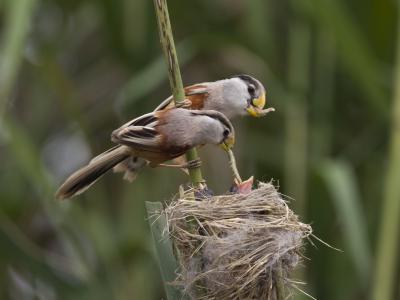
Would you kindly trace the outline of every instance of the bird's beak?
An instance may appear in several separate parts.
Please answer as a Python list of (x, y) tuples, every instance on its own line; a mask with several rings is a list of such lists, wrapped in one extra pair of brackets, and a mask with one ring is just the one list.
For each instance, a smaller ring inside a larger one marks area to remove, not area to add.
[(220, 144), (221, 148), (225, 150), (227, 152), (234, 146), (235, 142), (235, 138), (233, 137), (229, 137), (227, 138)]
[(251, 116), (256, 117), (260, 117), (264, 115), (262, 112), (263, 112), (263, 109), (266, 103), (266, 97), (265, 93), (262, 93), (259, 97), (252, 100), (246, 110)]

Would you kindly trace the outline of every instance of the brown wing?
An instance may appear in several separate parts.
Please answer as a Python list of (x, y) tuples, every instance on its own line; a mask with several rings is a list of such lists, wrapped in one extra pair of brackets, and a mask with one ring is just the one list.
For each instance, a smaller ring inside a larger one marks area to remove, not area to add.
[(190, 147), (188, 146), (177, 146), (163, 147), (163, 138), (154, 128), (143, 126), (129, 126), (113, 132), (112, 137), (113, 142), (130, 147), (138, 157), (141, 157), (149, 161), (151, 166), (155, 166), (163, 162), (184, 154)]
[(155, 152), (159, 153), (163, 152), (160, 146), (162, 138), (161, 136), (154, 128), (146, 126), (139, 126), (129, 125), (116, 130), (112, 134), (112, 141), (119, 144), (128, 146), (138, 151), (142, 151)]
[(158, 119), (154, 112), (146, 114), (145, 114), (134, 119), (129, 121), (115, 130), (115, 132), (123, 129), (130, 126), (138, 126), (155, 127), (153, 126), (157, 123)]
[[(207, 93), (206, 85), (202, 84), (195, 84), (184, 88), (185, 92), (185, 97), (192, 102), (191, 109), (195, 109), (200, 110), (204, 107), (204, 103), (206, 100), (208, 96), (208, 91)], [(158, 111), (175, 107), (174, 101), (172, 96), (171, 96), (165, 100), (158, 106), (156, 108), (154, 111)]]

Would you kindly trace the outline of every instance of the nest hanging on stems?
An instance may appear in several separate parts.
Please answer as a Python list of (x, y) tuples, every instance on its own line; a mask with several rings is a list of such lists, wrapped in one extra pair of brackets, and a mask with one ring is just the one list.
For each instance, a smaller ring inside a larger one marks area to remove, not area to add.
[(300, 222), (297, 216), (289, 209), (287, 202), (271, 183), (259, 183), (258, 188), (246, 194), (235, 194), (210, 197), (201, 201), (193, 201), (193, 192), (187, 192), (171, 202), (164, 211), (167, 221), (168, 229), (180, 266), (178, 277), (173, 284), (182, 287), (187, 295), (194, 299), (285, 299), (286, 289), (294, 284), (289, 278), (290, 273), (298, 265), (302, 255), (303, 242), (312, 232), (311, 226)]

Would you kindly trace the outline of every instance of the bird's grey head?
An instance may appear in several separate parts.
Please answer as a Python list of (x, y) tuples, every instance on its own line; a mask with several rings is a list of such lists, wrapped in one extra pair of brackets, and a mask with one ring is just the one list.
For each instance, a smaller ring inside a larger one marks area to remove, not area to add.
[(202, 127), (202, 131), (204, 135), (202, 138), (208, 143), (215, 144), (219, 144), (226, 150), (232, 148), (235, 142), (235, 134), (233, 125), (225, 115), (217, 111), (211, 110), (204, 110), (198, 111), (194, 110), (190, 112), (194, 116), (198, 116), (204, 118), (199, 125)]
[(245, 110), (249, 114), (255, 117), (260, 116), (260, 113), (263, 109), (265, 105), (266, 101), (266, 92), (264, 87), (260, 81), (253, 77), (249, 75), (242, 74), (231, 77), (232, 80), (237, 80), (241, 83), (240, 86), (241, 92), (244, 96), (246, 101), (246, 106)]

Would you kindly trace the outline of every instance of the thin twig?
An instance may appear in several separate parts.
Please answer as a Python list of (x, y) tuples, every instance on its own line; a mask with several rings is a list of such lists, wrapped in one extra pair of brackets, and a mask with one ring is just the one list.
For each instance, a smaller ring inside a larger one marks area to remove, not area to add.
[(229, 148), (228, 152), (230, 163), (231, 168), (234, 176), (236, 180), (237, 180), (239, 184), (243, 182), (240, 175), (238, 170), (237, 167), (236, 160), (233, 151), (230, 149)]

